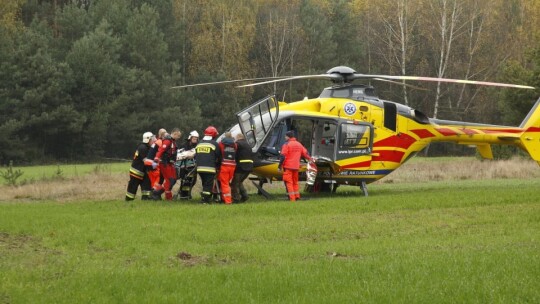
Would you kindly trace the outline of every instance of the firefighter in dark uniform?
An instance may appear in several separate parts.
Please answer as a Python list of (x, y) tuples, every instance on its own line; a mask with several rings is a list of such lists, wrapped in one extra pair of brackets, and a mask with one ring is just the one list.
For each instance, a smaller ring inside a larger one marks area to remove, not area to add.
[(232, 193), (233, 202), (244, 202), (248, 200), (248, 194), (242, 182), (249, 176), (253, 169), (254, 156), (251, 148), (245, 139), (244, 135), (240, 132), (236, 137), (237, 150), (236, 155), (236, 168), (233, 179), (231, 183)]
[(204, 132), (205, 135), (196, 147), (196, 153), (195, 158), (197, 166), (197, 173), (199, 174), (202, 184), (202, 188), (201, 197), (202, 203), (208, 203), (211, 201), (213, 193), (213, 189), (215, 178), (221, 162), (221, 155), (218, 144), (215, 140), (219, 134), (216, 128), (212, 126), (208, 126)]
[(166, 135), (162, 141), (162, 145), (159, 147), (154, 160), (155, 163), (159, 163), (160, 172), (163, 177), (163, 185), (155, 185), (152, 195), (152, 199), (159, 199), (164, 191), (165, 193), (165, 200), (172, 200), (172, 189), (176, 181), (176, 170), (174, 164), (176, 162), (177, 154), (177, 149), (176, 140), (181, 137), (181, 131), (177, 128), (175, 128), (170, 135)]
[(145, 132), (143, 135), (142, 141), (137, 148), (133, 158), (130, 170), (130, 179), (127, 188), (125, 199), (126, 201), (130, 201), (135, 199), (137, 191), (140, 185), (142, 195), (141, 199), (146, 200), (150, 199), (151, 190), (150, 181), (147, 172), (147, 167), (144, 162), (144, 160), (147, 156), (149, 149), (153, 136), (152, 132)]

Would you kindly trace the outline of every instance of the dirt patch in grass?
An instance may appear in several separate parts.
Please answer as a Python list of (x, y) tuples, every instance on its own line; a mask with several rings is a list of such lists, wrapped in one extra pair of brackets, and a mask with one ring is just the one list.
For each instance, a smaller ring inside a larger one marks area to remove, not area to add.
[(25, 235), (12, 235), (4, 232), (0, 232), (0, 248), (3, 250), (19, 250), (30, 245), (38, 243), (33, 237)]
[(208, 258), (201, 256), (196, 256), (187, 252), (182, 251), (177, 253), (174, 257), (170, 257), (169, 260), (169, 266), (177, 266), (179, 265), (187, 267), (193, 267), (199, 265), (209, 265), (210, 263)]
[(184, 251), (180, 251), (173, 257), (169, 257), (169, 267), (174, 267), (178, 266), (191, 267), (203, 265), (207, 266), (224, 265), (230, 262), (226, 259), (217, 257), (197, 256), (193, 254)]
[(0, 253), (10, 254), (14, 254), (26, 252), (38, 253), (47, 254), (61, 254), (60, 251), (53, 250), (42, 245), (41, 240), (35, 237), (27, 235), (15, 235), (4, 232), (0, 232)]

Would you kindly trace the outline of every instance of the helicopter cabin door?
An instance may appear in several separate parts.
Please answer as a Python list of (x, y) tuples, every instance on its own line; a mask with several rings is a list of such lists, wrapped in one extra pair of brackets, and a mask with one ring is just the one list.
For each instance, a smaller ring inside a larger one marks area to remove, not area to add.
[(315, 122), (313, 129), (313, 144), (311, 153), (314, 157), (331, 161), (335, 161), (336, 145), (336, 134), (338, 125), (336, 121), (330, 120), (319, 120)]
[(374, 135), (373, 125), (366, 123), (347, 121), (345, 121), (340, 123), (337, 135), (336, 154), (336, 161), (342, 166), (346, 166), (354, 164), (359, 164), (370, 161), (373, 145), (373, 133)]
[(252, 147), (254, 151), (260, 147), (264, 140), (271, 131), (276, 122), (279, 112), (279, 106), (277, 101), (274, 96), (268, 96), (254, 103), (236, 114), (241, 130), (244, 135), (247, 142)]

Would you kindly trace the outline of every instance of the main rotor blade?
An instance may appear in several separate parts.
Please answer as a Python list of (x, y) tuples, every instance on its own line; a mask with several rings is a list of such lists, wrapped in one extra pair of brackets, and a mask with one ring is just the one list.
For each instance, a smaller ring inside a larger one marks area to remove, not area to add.
[(283, 76), (279, 77), (269, 77), (255, 78), (243, 79), (231, 80), (214, 82), (202, 83), (186, 85), (178, 86), (171, 87), (171, 89), (184, 88), (202, 86), (213, 85), (217, 85), (230, 83), (241, 82), (252, 81), (256, 81), (272, 79), (280, 79), (287, 76)]
[(342, 76), (338, 74), (321, 74), (317, 75), (310, 75), (294, 76), (285, 78), (266, 81), (243, 85), (237, 86), (238, 87), (248, 87), (266, 84), (275, 83), (285, 81), (295, 80), (302, 79), (323, 79), (338, 80), (343, 80), (343, 76)]
[(373, 80), (374, 80), (391, 83), (398, 85), (404, 86), (407, 87), (414, 89), (420, 90), (427, 91), (428, 89), (408, 84), (402, 82), (398, 82), (386, 79), (380, 78), (373, 78)]
[(465, 80), (442, 78), (430, 77), (408, 76), (400, 76), (378, 75), (372, 75), (356, 74), (352, 77), (355, 79), (370, 79), (377, 78), (391, 80), (408, 80), (421, 81), (442, 82), (453, 83), (472, 84), (489, 86), (508, 87), (512, 88), (533, 89), (537, 89), (531, 86), (500, 83), (493, 82), (479, 81)]

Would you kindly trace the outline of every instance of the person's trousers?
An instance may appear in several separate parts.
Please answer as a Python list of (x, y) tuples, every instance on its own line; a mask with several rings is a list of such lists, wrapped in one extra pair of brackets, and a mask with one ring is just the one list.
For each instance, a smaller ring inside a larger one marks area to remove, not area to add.
[(218, 179), (220, 184), (221, 190), (221, 197), (222, 199), (225, 204), (230, 204), (232, 203), (232, 199), (230, 183), (233, 178), (235, 170), (235, 166), (229, 165), (222, 165), (220, 169)]
[(235, 173), (231, 183), (231, 191), (232, 197), (234, 201), (243, 201), (247, 200), (248, 196), (247, 192), (243, 184), (244, 180), (249, 176), (250, 172), (241, 171), (237, 170)]
[(125, 199), (126, 201), (133, 200), (135, 199), (137, 190), (140, 185), (141, 189), (142, 195), (141, 199), (145, 200), (149, 199), (151, 192), (150, 182), (149, 178), (147, 174), (144, 174), (144, 175), (143, 179), (141, 179), (132, 175), (130, 175), (130, 180), (129, 180)]
[(284, 169), (283, 178), (283, 180), (285, 183), (289, 200), (294, 202), (298, 199), (300, 199), (300, 195), (298, 181), (298, 174), (299, 174), (298, 170)]
[(146, 171), (150, 180), (150, 185), (152, 189), (156, 184), (157, 183), (159, 183), (160, 177), (160, 171), (158, 166), (156, 169)]
[(176, 182), (177, 177), (176, 176), (176, 170), (173, 164), (165, 164), (161, 163), (159, 164), (161, 175), (163, 178), (163, 182), (162, 187), (155, 187), (154, 191), (158, 189), (155, 188), (161, 188), (156, 192), (160, 193), (164, 190), (165, 194), (165, 198), (168, 200), (172, 200), (172, 189), (174, 185)]
[(201, 172), (197, 173), (199, 174), (201, 180), (202, 186), (202, 190), (201, 197), (202, 201), (206, 203), (211, 201), (213, 192), (212, 193), (215, 179), (215, 173), (205, 172)]

